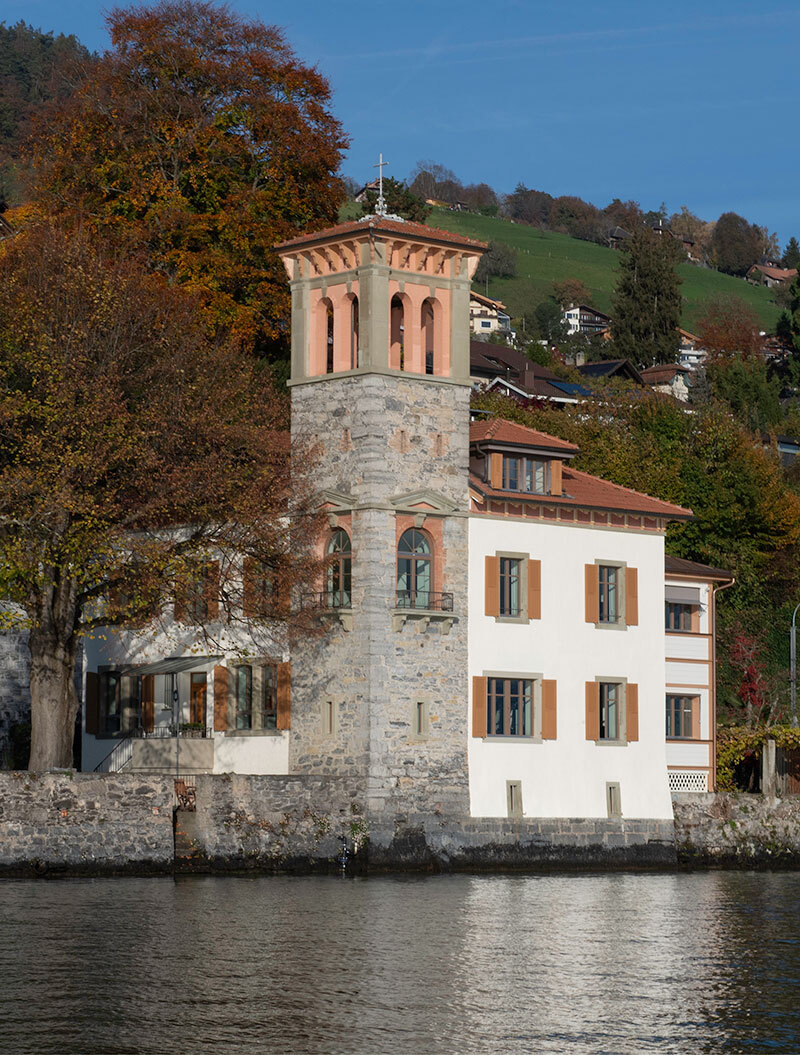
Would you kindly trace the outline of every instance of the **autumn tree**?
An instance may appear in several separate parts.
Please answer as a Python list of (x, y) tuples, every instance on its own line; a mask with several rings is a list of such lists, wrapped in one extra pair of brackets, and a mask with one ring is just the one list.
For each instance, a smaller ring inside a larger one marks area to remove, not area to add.
[(303, 490), (303, 447), (293, 447), (290, 473), (286, 407), (262, 365), (230, 341), (209, 340), (192, 300), (122, 254), (95, 250), (84, 233), (68, 235), (44, 224), (5, 241), (0, 256), (0, 589), (7, 602), (5, 617), (29, 628), (31, 664), (32, 769), (71, 765), (73, 728), (78, 704), (74, 686), (75, 661), (81, 638), (104, 626), (156, 617), (165, 598), (178, 596), (200, 564), (220, 555), (219, 589), (227, 618), (244, 618), (235, 593), (241, 580), (240, 557), (249, 556), (271, 581), (273, 599), (261, 614), (270, 634), (284, 635), (291, 617), (285, 599), (316, 567), (313, 554), (316, 524)]
[(657, 234), (647, 227), (640, 227), (621, 248), (618, 277), (613, 299), (612, 332), (617, 355), (645, 365), (674, 362), (677, 358), (681, 312), (680, 278), (676, 270), (682, 255), (677, 242), (671, 238)]
[(717, 221), (710, 240), (710, 251), (713, 264), (719, 270), (732, 275), (744, 276), (752, 265), (758, 262), (764, 250), (764, 234), (761, 228), (754, 224), (750, 224), (745, 218), (732, 212), (722, 213)]
[(592, 295), (585, 285), (580, 279), (569, 278), (559, 282), (555, 280), (552, 284), (552, 296), (563, 310), (574, 305), (592, 306)]
[(243, 18), (209, 0), (159, 0), (153, 5), (113, 9), (106, 19), (112, 44), (68, 101), (49, 109), (40, 129), (35, 154), (38, 206), (47, 215), (77, 210), (91, 227), (132, 251), (145, 252), (148, 266), (196, 293), (212, 332), (227, 331), (260, 354), (285, 354), (290, 300), (284, 270), (272, 246), (298, 232), (334, 224), (344, 189), (336, 173), (347, 139), (328, 109), (331, 89), (319, 72), (299, 62), (278, 28)]
[(751, 359), (759, 355), (763, 342), (760, 331), (760, 319), (750, 306), (738, 296), (727, 296), (716, 298), (709, 302), (703, 315), (697, 323), (697, 330), (703, 346), (709, 354), (712, 360), (719, 360), (738, 356), (745, 359)]

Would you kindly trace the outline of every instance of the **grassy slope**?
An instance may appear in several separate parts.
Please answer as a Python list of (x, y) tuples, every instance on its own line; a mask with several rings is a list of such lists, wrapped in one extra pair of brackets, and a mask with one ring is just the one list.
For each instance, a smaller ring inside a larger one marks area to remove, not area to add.
[[(551, 292), (551, 282), (578, 277), (592, 293), (594, 306), (609, 314), (618, 254), (613, 250), (588, 242), (491, 217), (433, 209), (427, 223), (485, 241), (492, 240), (506, 243), (517, 251), (517, 277), (510, 279), (495, 279), (489, 281), (489, 295), (502, 300), (515, 318), (530, 311)], [(703, 313), (705, 302), (717, 296), (736, 295), (748, 303), (760, 316), (764, 330), (773, 331), (780, 312), (769, 290), (717, 272), (685, 263), (678, 268), (682, 279), (683, 325), (691, 331)]]

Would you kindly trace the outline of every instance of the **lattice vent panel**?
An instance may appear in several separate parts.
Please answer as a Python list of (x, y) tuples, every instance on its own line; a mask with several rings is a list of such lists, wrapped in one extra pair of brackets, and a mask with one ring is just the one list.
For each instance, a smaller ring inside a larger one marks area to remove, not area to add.
[(682, 771), (671, 770), (669, 773), (669, 788), (671, 792), (708, 792), (708, 780), (706, 772), (694, 770)]

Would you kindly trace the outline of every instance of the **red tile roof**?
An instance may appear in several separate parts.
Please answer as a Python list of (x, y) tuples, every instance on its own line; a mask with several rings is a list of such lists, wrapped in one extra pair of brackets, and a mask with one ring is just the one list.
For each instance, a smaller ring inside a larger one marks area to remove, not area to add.
[(689, 368), (678, 364), (657, 364), (641, 371), (641, 377), (649, 384), (671, 381), (677, 373), (690, 373)]
[(486, 442), (492, 440), (499, 443), (511, 444), (541, 448), (575, 455), (580, 450), (577, 446), (545, 433), (499, 418), (493, 418), (488, 420), (471, 423), (470, 428), (470, 442)]
[(682, 558), (665, 556), (665, 575), (673, 575), (692, 576), (698, 579), (714, 581), (718, 580), (729, 581), (734, 578), (729, 571), (705, 565)]
[(329, 240), (369, 231), (380, 233), (402, 234), (409, 238), (449, 244), (483, 250), (488, 247), (486, 243), (422, 224), (376, 216), (366, 216), (360, 219), (343, 223), (326, 229), (308, 233), (280, 243), (275, 248), (279, 250)]
[(564, 493), (560, 496), (538, 495), (494, 489), (474, 474), (470, 474), (470, 485), (482, 495), (516, 502), (531, 501), (551, 505), (575, 506), (677, 519), (687, 519), (693, 516), (691, 510), (669, 503), (577, 470), (565, 464), (562, 471), (562, 485)]
[(787, 281), (794, 278), (798, 273), (796, 268), (785, 269), (766, 265), (756, 264), (750, 268), (750, 272), (755, 270), (759, 271), (767, 277), (779, 281)]

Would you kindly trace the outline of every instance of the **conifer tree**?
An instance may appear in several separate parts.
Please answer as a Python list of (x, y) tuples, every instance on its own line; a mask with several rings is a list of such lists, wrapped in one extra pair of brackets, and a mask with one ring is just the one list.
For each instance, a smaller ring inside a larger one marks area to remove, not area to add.
[(620, 268), (613, 301), (614, 306), (612, 332), (617, 353), (636, 362), (646, 365), (676, 361), (679, 341), (678, 328), (681, 318), (680, 278), (676, 269), (681, 257), (678, 243), (668, 236), (659, 234), (643, 226), (624, 245), (620, 255)]
[(800, 263), (800, 246), (796, 238), (792, 236), (786, 246), (783, 255), (781, 262), (784, 268), (797, 268)]

